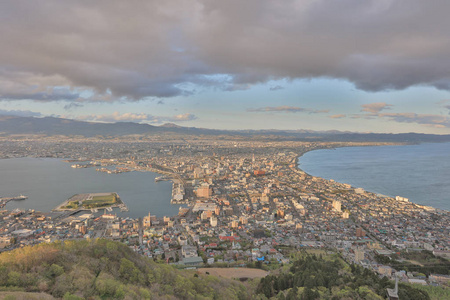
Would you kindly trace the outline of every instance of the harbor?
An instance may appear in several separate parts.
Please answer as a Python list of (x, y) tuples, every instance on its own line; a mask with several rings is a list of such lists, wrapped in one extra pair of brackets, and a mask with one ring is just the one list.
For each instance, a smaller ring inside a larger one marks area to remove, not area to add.
[[(85, 160), (88, 162), (108, 164), (110, 168), (125, 167), (133, 171), (116, 174), (110, 174), (103, 172), (96, 172), (95, 167), (81, 168), (72, 168), (71, 165), (81, 161), (67, 162), (62, 160), (48, 158), (44, 159), (28, 158), (7, 160), (0, 160), (0, 172), (3, 178), (0, 184), (1, 196), (16, 196), (22, 194), (27, 196), (33, 201), (10, 201), (2, 208), (10, 210), (17, 208), (26, 210), (31, 209), (45, 212), (49, 212), (73, 195), (85, 192), (93, 193), (107, 191), (117, 192), (120, 197), (126, 204), (127, 208), (113, 208), (119, 216), (136, 218), (145, 216), (150, 211), (158, 217), (166, 215), (177, 215), (179, 206), (170, 204), (172, 196), (172, 181), (165, 181), (155, 182), (155, 178), (164, 175), (169, 175), (168, 169), (165, 174), (153, 172), (145, 166), (137, 166), (120, 164), (116, 161), (102, 160)], [(104, 210), (99, 208), (99, 212)]]

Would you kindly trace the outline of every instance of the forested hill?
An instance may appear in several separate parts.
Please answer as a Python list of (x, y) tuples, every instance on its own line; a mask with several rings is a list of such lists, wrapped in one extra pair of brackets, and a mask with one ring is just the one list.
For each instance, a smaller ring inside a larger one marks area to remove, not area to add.
[[(322, 299), (336, 300), (353, 299), (364, 299), (381, 300), (385, 298), (386, 288), (393, 288), (394, 284), (385, 277), (381, 278), (373, 272), (360, 266), (347, 264), (338, 254), (312, 255), (306, 251), (292, 253), (294, 259), (292, 263), (274, 270), (267, 276), (259, 280), (244, 282), (200, 274), (193, 270), (179, 270), (167, 264), (159, 263), (137, 254), (124, 244), (104, 239), (95, 240), (66, 241), (21, 248), (0, 253), (0, 299), (5, 296), (11, 299), (52, 299), (56, 298), (68, 300), (91, 299), (244, 299), (252, 300), (257, 299), (301, 299), (305, 300)], [(399, 295), (401, 300), (422, 300), (449, 299), (450, 293), (449, 288), (413, 286), (401, 283), (399, 287)]]
[(0, 291), (44, 292), (56, 298), (73, 299), (242, 299), (251, 298), (251, 293), (244, 285), (239, 282), (206, 275), (199, 275), (192, 271), (177, 270), (171, 266), (163, 264), (158, 264), (149, 259), (134, 253), (130, 248), (123, 244), (107, 240), (94, 240), (90, 241), (70, 241), (47, 244), (40, 244), (36, 246), (22, 248), (0, 254)]
[[(362, 299), (381, 300), (385, 299), (386, 289), (394, 287), (394, 283), (385, 277), (381, 278), (373, 272), (358, 265), (349, 265), (340, 258), (337, 254), (324, 256), (326, 257), (306, 254), (294, 262), (288, 272), (283, 272), (275, 276), (270, 275), (262, 278), (257, 289), (257, 293), (263, 293), (267, 298), (286, 299), (290, 300), (297, 299), (307, 300), (320, 299), (329, 299), (333, 300), (346, 299)], [(431, 299), (427, 292), (416, 288), (406, 284), (400, 284), (399, 289), (399, 299), (406, 300), (427, 300)]]

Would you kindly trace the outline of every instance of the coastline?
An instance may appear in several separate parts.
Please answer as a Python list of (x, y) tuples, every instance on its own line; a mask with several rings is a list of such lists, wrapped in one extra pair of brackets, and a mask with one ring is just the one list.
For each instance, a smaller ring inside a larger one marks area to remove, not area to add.
[[(325, 148), (318, 148), (305, 151), (301, 153), (296, 157), (295, 161), (297, 170), (309, 176), (330, 182), (336, 182), (341, 184), (345, 184), (349, 185), (353, 188), (362, 188), (362, 187), (352, 185), (346, 182), (339, 180), (331, 179), (327, 179), (323, 177), (313, 175), (300, 168), (300, 160), (306, 153), (318, 150), (328, 150), (340, 148), (365, 147), (393, 146), (409, 146), (425, 144), (437, 144), (435, 143), (393, 143), (391, 144), (369, 145), (358, 145), (340, 146)], [(437, 211), (445, 212), (449, 213), (450, 210), (436, 207), (434, 205), (424, 204), (417, 203), (406, 198), (411, 203), (422, 208), (431, 208)], [(394, 196), (385, 195), (381, 193), (375, 191), (369, 188), (370, 189), (363, 188), (367, 192), (374, 194), (381, 197), (390, 198), (395, 200), (398, 195)]]

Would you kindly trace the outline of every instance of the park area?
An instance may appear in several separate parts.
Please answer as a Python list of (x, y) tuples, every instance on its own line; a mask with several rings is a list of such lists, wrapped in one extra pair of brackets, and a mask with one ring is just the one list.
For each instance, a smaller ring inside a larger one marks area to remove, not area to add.
[(99, 208), (109, 206), (116, 204), (117, 200), (117, 194), (113, 193), (109, 193), (111, 194), (90, 194), (91, 196), (87, 199), (82, 202), (83, 209), (84, 208), (90, 209), (93, 208)]
[(69, 210), (84, 209), (88, 209), (105, 208), (120, 204), (120, 199), (117, 193), (92, 193), (88, 194), (77, 194), (73, 196), (59, 206), (56, 210)]

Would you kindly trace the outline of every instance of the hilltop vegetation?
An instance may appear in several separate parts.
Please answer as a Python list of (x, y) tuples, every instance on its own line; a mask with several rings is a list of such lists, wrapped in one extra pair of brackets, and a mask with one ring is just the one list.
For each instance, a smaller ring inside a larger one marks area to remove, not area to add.
[[(54, 298), (73, 299), (229, 299), (328, 299), (332, 300), (347, 299), (385, 299), (386, 288), (394, 288), (394, 283), (385, 277), (381, 278), (371, 271), (356, 265), (349, 265), (336, 254), (330, 255), (317, 255), (304, 252), (296, 253), (296, 258), (292, 264), (284, 266), (257, 282), (244, 283), (234, 280), (199, 274), (192, 270), (179, 270), (169, 265), (159, 263), (137, 254), (124, 244), (104, 239), (95, 240), (66, 241), (21, 248), (0, 254), (0, 298), (11, 299), (50, 299)], [(436, 287), (417, 287), (399, 283), (399, 298), (405, 300), (412, 299), (417, 300), (440, 299), (449, 297), (449, 290)]]
[[(363, 299), (380, 300), (385, 299), (386, 292), (386, 288), (394, 288), (394, 283), (385, 277), (381, 279), (373, 272), (356, 265), (349, 265), (337, 256), (327, 256), (324, 258), (308, 254), (295, 261), (289, 272), (284, 272), (276, 276), (268, 276), (262, 279), (257, 289), (257, 292), (263, 294), (268, 298), (273, 299), (301, 299), (305, 300), (314, 299), (329, 299), (333, 300), (346, 299)], [(426, 300), (431, 299), (425, 290), (421, 290), (405, 284), (399, 284), (399, 298), (403, 300)]]
[(72, 299), (81, 299), (85, 298), (96, 299), (240, 299), (249, 299), (251, 295), (250, 291), (242, 284), (236, 281), (221, 279), (206, 275), (199, 275), (192, 271), (185, 271), (177, 270), (171, 266), (155, 263), (151, 260), (135, 253), (124, 244), (107, 240), (94, 240), (90, 241), (67, 241), (22, 248), (9, 252), (5, 252), (0, 255), (0, 290), (30, 292), (44, 292), (57, 298)]

